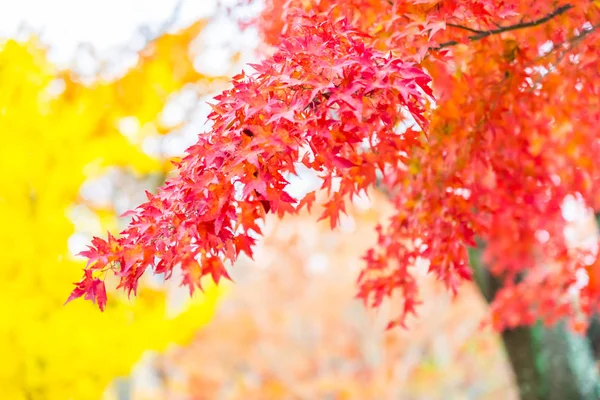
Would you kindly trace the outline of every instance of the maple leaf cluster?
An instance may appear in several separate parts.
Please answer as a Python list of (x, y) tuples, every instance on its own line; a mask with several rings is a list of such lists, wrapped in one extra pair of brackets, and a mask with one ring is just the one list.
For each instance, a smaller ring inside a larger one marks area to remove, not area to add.
[[(179, 265), (191, 291), (203, 275), (211, 275), (216, 282), (227, 275), (224, 262), (234, 262), (241, 252), (250, 256), (265, 213), (292, 214), (316, 200), (314, 191), (299, 200), (287, 194), (288, 177), (301, 165), (319, 173), (326, 196), (323, 217), (335, 228), (346, 201), (376, 185), (385, 190), (396, 208), (395, 215), (377, 229), (378, 245), (365, 253), (365, 266), (359, 278), (359, 297), (374, 307), (397, 292), (403, 296), (402, 312), (389, 326), (402, 325), (421, 300), (413, 269), (418, 259), (427, 259), (430, 271), (454, 291), (472, 274), (467, 251), (478, 239), (486, 243), (484, 258), (492, 273), (505, 281), (491, 308), (496, 329), (532, 323), (539, 317), (548, 323), (565, 316), (581, 322), (597, 309), (598, 289), (594, 250), (572, 249), (565, 237), (564, 201), (569, 195), (593, 211), (600, 209), (597, 162), (600, 95), (598, 32), (600, 10), (594, 1), (551, 2), (502, 1), (270, 0), (258, 22), (266, 42), (276, 48), (249, 76), (243, 73), (233, 78), (233, 88), (216, 97), (210, 117), (211, 131), (202, 134), (178, 165), (178, 174), (132, 213), (132, 223), (118, 238), (96, 239), (83, 255), (88, 258), (91, 272), (111, 270), (121, 279), (120, 286), (131, 293), (145, 270), (168, 275)], [(590, 283), (582, 286), (575, 277), (586, 269)]]

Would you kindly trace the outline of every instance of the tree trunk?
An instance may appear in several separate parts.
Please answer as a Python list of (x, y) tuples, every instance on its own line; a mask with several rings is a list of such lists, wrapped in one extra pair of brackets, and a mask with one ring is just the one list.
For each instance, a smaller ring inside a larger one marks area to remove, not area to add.
[[(596, 343), (600, 333), (600, 326), (596, 323), (591, 326), (587, 337), (572, 333), (562, 322), (552, 327), (544, 327), (540, 322), (531, 327), (521, 327), (502, 332), (503, 343), (517, 383), (521, 400), (600, 400), (600, 379), (595, 360), (595, 352), (592, 343)], [(501, 284), (481, 263), (481, 249), (470, 249), (469, 254), (475, 280), (483, 296), (490, 303)]]

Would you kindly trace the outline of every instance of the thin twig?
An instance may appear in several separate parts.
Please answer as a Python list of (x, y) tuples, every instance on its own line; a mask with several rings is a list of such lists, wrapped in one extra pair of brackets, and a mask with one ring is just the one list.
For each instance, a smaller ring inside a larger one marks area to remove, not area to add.
[[(563, 14), (574, 7), (569, 4), (567, 4), (556, 9), (552, 12), (541, 18), (530, 22), (524, 22), (491, 30), (480, 32), (467, 38), (471, 41), (477, 41), (486, 37), (502, 33), (536, 26), (546, 23), (557, 16)], [(435, 47), (429, 49), (435, 51), (441, 50), (441, 49), (459, 44), (460, 42), (454, 40), (442, 43)], [(470, 28), (459, 26), (455, 26), (471, 31), (476, 31)]]
[(486, 32), (484, 31), (483, 31), (471, 28), (456, 24), (450, 23), (446, 23), (446, 25), (451, 27), (468, 31), (474, 33), (478, 34), (482, 34)]

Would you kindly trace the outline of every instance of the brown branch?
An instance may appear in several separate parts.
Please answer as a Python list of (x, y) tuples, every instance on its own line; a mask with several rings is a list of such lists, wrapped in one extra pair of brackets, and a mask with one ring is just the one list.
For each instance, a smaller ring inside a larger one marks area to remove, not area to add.
[[(482, 31), (467, 38), (471, 41), (477, 41), (489, 36), (511, 31), (537, 26), (547, 22), (559, 15), (563, 14), (574, 7), (568, 3), (556, 9), (552, 12), (541, 18), (530, 22), (522, 22), (517, 24), (486, 31)], [(444, 42), (437, 46), (429, 49), (433, 51), (438, 51), (444, 48), (457, 45), (461, 42), (453, 40), (452, 41)], [(459, 25), (455, 25), (454, 27), (474, 32), (478, 32), (477, 30)], [(448, 24), (450, 26), (454, 26), (449, 24)]]
[(446, 25), (451, 27), (468, 31), (474, 33), (478, 34), (482, 34), (486, 32), (487, 31), (483, 31), (475, 29), (460, 25), (451, 23), (446, 23)]

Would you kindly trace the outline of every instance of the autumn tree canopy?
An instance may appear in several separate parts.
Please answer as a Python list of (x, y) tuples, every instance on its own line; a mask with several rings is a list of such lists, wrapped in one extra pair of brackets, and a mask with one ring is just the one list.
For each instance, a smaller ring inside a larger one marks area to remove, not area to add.
[(232, 87), (214, 98), (209, 128), (178, 163), (178, 173), (131, 214), (131, 224), (117, 237), (97, 238), (83, 255), (89, 259), (88, 270), (69, 298), (84, 297), (101, 302), (104, 297), (101, 280), (108, 273), (116, 274), (124, 291), (135, 293), (139, 278), (147, 271), (168, 276), (179, 266), (191, 291), (205, 274), (217, 281), (228, 275), (224, 264), (235, 261), (242, 252), (250, 257), (265, 213), (292, 214), (316, 201), (315, 191), (296, 199), (286, 192), (290, 176), (311, 169), (322, 179), (324, 211), (321, 216), (335, 228), (347, 201), (375, 186), (385, 191), (395, 205), (395, 214), (377, 228), (378, 245), (366, 252), (357, 295), (373, 307), (395, 294), (402, 295), (402, 311), (390, 325), (402, 325), (409, 314), (414, 313), (421, 299), (413, 270), (416, 259), (426, 259), (431, 272), (452, 291), (473, 275), (466, 248), (484, 241), (486, 267), (505, 282), (492, 304), (492, 322), (497, 329), (532, 323), (538, 318), (550, 323), (564, 316), (580, 327), (597, 308), (600, 274), (596, 260), (597, 244), (583, 248), (571, 246), (565, 235), (566, 221), (562, 207), (567, 198), (591, 211), (600, 211), (597, 128), (600, 121), (599, 6), (598, 1), (448, 0), (269, 0), (257, 24), (274, 51), (262, 62), (232, 78)]

